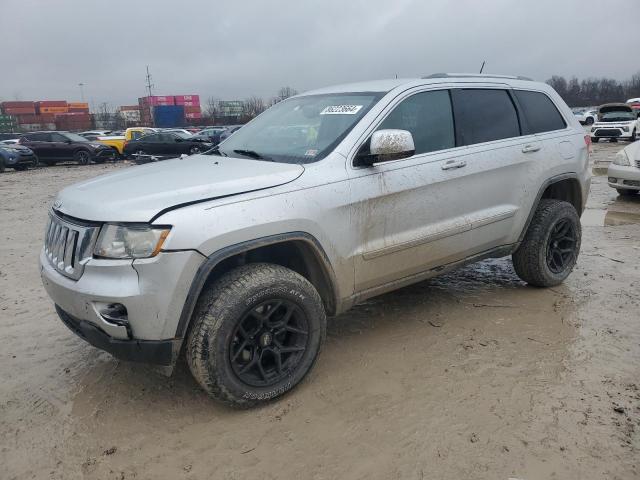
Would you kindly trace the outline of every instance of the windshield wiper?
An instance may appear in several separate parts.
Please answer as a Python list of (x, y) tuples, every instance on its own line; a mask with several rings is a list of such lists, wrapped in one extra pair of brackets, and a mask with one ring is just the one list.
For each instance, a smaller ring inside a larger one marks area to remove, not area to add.
[(252, 158), (262, 160), (272, 160), (266, 157), (253, 150), (238, 149), (234, 149), (233, 152), (242, 155)]

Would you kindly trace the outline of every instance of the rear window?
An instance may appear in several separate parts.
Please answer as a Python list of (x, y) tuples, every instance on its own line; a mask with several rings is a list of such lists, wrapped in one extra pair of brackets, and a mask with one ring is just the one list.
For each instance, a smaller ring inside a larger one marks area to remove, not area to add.
[(452, 91), (454, 106), (456, 126), (460, 145), (469, 145), (514, 137), (518, 137), (520, 133), (519, 121), (515, 107), (507, 91), (496, 89), (461, 89)]
[(544, 93), (538, 92), (516, 90), (514, 92), (523, 113), (524, 119), (523, 134), (534, 134), (564, 129), (566, 124), (562, 116), (554, 104)]

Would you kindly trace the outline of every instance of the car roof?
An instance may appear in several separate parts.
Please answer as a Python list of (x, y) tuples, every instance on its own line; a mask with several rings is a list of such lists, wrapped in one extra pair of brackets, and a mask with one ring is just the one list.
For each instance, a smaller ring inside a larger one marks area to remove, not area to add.
[(401, 87), (410, 88), (416, 86), (445, 83), (459, 82), (470, 83), (495, 83), (506, 84), (515, 87), (523, 87), (534, 83), (538, 85), (545, 85), (526, 77), (505, 75), (489, 74), (459, 73), (438, 73), (418, 78), (406, 78), (386, 79), (344, 84), (326, 87), (306, 92), (299, 96), (337, 93), (360, 92), (381, 92), (386, 93), (396, 88)]

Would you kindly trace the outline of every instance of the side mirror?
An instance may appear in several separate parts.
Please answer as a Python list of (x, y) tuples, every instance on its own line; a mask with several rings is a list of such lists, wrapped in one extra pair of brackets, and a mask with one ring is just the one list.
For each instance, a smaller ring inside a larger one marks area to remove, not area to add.
[(415, 146), (411, 132), (406, 130), (392, 129), (376, 130), (372, 135), (370, 141), (369, 154), (363, 155), (356, 157), (356, 166), (371, 166), (377, 163), (411, 157), (415, 154)]

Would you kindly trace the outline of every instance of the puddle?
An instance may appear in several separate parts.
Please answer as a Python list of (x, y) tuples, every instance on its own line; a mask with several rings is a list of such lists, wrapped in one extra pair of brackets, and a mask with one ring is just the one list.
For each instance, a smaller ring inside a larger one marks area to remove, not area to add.
[(640, 224), (640, 214), (636, 213), (623, 212), (602, 210), (598, 209), (586, 209), (583, 213), (581, 219), (582, 226), (616, 226), (634, 224)]

